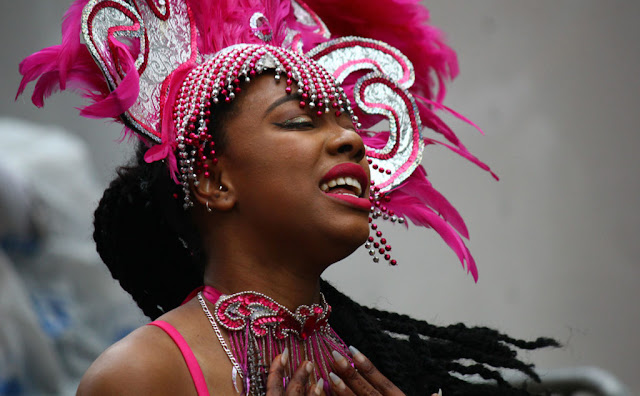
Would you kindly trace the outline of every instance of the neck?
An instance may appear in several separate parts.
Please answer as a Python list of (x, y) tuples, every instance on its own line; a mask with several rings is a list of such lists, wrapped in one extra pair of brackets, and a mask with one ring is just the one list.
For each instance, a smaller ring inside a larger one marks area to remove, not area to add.
[(320, 302), (320, 294), (319, 279), (324, 266), (314, 266), (309, 258), (295, 257), (281, 253), (287, 251), (286, 247), (275, 249), (278, 253), (254, 248), (224, 248), (216, 249), (215, 255), (208, 255), (209, 259), (204, 273), (204, 283), (217, 289), (224, 294), (230, 294), (245, 291), (253, 291), (263, 293), (293, 311), (300, 305), (308, 305)]

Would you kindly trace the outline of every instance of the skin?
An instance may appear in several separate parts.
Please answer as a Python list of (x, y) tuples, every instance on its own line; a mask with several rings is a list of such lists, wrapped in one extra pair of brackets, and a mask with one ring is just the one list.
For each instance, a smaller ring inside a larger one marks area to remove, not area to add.
[[(362, 244), (369, 234), (368, 213), (326, 196), (319, 188), (321, 178), (335, 165), (348, 162), (360, 164), (369, 176), (364, 147), (348, 117), (328, 114), (318, 118), (309, 108), (301, 109), (296, 94), (286, 95), (282, 84), (276, 83), (272, 76), (264, 75), (253, 80), (234, 101), (235, 112), (225, 123), (226, 146), (209, 178), (201, 176), (199, 186), (192, 189), (198, 204), (193, 211), (194, 218), (202, 236), (208, 259), (204, 281), (224, 293), (252, 290), (265, 293), (289, 308), (319, 302), (319, 276), (329, 265), (347, 256)], [(164, 332), (154, 326), (143, 326), (106, 350), (93, 364), (82, 379), (76, 395), (196, 395), (195, 387), (178, 348)], [(158, 318), (173, 325), (183, 336), (193, 351), (202, 369), (211, 394), (236, 394), (230, 380), (231, 366), (197, 300), (194, 299)], [(330, 385), (336, 395), (401, 395), (401, 391), (381, 374), (362, 354), (355, 353), (356, 368), (336, 362), (334, 372), (341, 379)], [(317, 395), (303, 363), (294, 374), (286, 390), (282, 388), (282, 378), (285, 374), (282, 355), (273, 360), (267, 383), (268, 395)], [(205, 210), (207, 203), (212, 212)]]

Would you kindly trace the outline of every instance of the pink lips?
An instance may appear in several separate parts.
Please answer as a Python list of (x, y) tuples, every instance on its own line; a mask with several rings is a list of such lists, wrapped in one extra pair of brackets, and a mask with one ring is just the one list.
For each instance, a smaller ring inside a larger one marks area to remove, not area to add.
[[(335, 166), (328, 171), (323, 177), (320, 183), (321, 184), (340, 177), (350, 177), (356, 179), (360, 184), (364, 192), (369, 186), (369, 180), (367, 175), (361, 166), (354, 163), (343, 163)], [(324, 193), (332, 198), (340, 200), (358, 209), (365, 211), (369, 211), (371, 206), (369, 199), (365, 198), (359, 198), (349, 195), (330, 193)]]

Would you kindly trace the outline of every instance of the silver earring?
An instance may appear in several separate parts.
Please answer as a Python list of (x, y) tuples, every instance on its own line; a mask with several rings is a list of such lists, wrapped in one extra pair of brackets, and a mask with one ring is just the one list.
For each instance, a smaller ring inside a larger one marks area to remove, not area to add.
[(223, 186), (221, 185), (219, 185), (219, 191), (223, 191)]
[(209, 206), (209, 201), (206, 201), (206, 208), (208, 212), (212, 212), (212, 210)]

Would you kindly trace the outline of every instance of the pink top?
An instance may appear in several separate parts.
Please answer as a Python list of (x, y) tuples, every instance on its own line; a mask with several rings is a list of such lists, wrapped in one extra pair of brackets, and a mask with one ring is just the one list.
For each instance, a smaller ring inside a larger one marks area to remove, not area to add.
[[(210, 396), (202, 370), (193, 352), (186, 341), (174, 326), (166, 322), (157, 320), (148, 324), (153, 325), (161, 329), (170, 336), (179, 349), (186, 363), (194, 383), (198, 396)], [(204, 291), (205, 296), (211, 303), (215, 303), (222, 294), (217, 290), (211, 287), (206, 287), (202, 286), (192, 291), (182, 304), (186, 303), (196, 296), (199, 291)]]
[(186, 363), (194, 383), (198, 396), (209, 396), (210, 394), (208, 390), (204, 376), (201, 367), (200, 367), (196, 358), (186, 341), (178, 331), (173, 326), (166, 322), (162, 321), (155, 321), (148, 324), (158, 327), (167, 333), (173, 340), (180, 350)]

